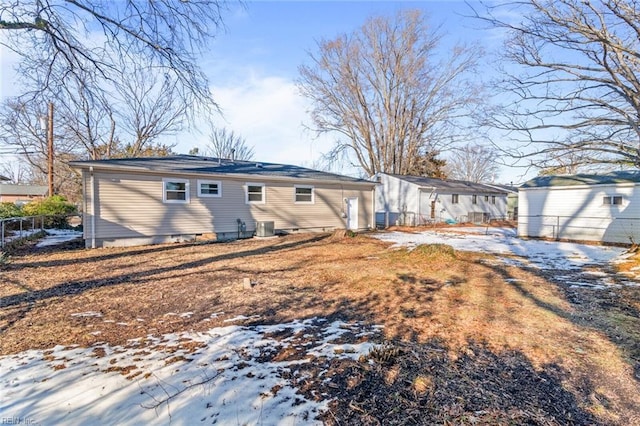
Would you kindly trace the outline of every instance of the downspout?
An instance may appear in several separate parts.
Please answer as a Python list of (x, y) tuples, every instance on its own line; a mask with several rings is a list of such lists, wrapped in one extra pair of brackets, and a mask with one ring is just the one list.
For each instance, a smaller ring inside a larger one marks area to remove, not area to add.
[(91, 248), (94, 249), (96, 248), (96, 237), (95, 233), (96, 229), (96, 213), (97, 211), (96, 184), (93, 172), (93, 166), (90, 166), (89, 170), (90, 172), (90, 179), (92, 199), (92, 203), (91, 212), (92, 212), (90, 230), (91, 228)]
[(376, 195), (376, 187), (374, 186), (371, 191), (372, 200), (371, 203), (371, 221), (370, 230), (374, 230), (377, 229), (376, 216), (375, 205), (376, 199), (375, 201)]

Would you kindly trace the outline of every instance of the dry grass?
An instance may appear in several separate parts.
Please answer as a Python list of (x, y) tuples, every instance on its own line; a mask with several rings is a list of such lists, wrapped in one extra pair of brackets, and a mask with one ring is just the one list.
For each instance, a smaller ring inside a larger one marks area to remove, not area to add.
[[(444, 245), (423, 246), (413, 251), (390, 250), (385, 243), (362, 236), (355, 237), (299, 234), (275, 239), (249, 240), (223, 244), (168, 245), (117, 249), (44, 251), (15, 255), (0, 270), (0, 355), (30, 349), (75, 344), (87, 347), (98, 342), (124, 344), (129, 339), (186, 330), (203, 330), (224, 324), (223, 320), (245, 314), (259, 323), (274, 323), (317, 316), (383, 324), (385, 341), (429, 345), (439, 341), (450, 363), (473, 358), (479, 351), (496, 357), (513, 353), (533, 371), (560, 370), (560, 385), (577, 399), (579, 407), (603, 423), (640, 424), (640, 387), (633, 370), (640, 352), (638, 309), (639, 293), (634, 288), (621, 289), (615, 307), (598, 304), (593, 295), (571, 294), (537, 274), (497, 262), (491, 256), (457, 252)], [(435, 377), (422, 371), (405, 384), (417, 399), (434, 393)], [(402, 374), (399, 368), (387, 372), (382, 383), (394, 384)], [(621, 308), (623, 301), (636, 311)], [(245, 277), (253, 283), (246, 289)]]

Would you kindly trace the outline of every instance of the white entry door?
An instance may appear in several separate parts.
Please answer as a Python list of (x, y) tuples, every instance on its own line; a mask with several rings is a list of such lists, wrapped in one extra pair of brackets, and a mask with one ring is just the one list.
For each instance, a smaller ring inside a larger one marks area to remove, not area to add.
[(356, 197), (354, 198), (346, 198), (347, 222), (347, 229), (352, 230), (358, 230), (358, 198)]

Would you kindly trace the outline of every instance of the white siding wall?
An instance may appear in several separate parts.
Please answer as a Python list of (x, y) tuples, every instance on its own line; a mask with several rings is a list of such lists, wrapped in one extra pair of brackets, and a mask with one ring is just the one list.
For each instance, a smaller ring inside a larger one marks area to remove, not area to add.
[[(571, 187), (533, 188), (521, 189), (519, 193), (518, 235), (525, 237), (540, 237), (618, 243), (630, 243), (632, 238), (637, 243), (640, 239), (640, 203), (639, 194), (636, 194), (638, 187), (631, 184), (621, 184), (617, 185), (602, 185)], [(606, 196), (622, 196), (622, 205), (605, 205), (602, 200)]]
[[(341, 185), (312, 182), (304, 182), (314, 187), (314, 204), (295, 203), (294, 185), (301, 182), (277, 182), (259, 179), (211, 178), (221, 182), (222, 197), (198, 197), (197, 182), (203, 176), (172, 176), (177, 179), (187, 179), (190, 184), (190, 203), (163, 203), (163, 179), (171, 176), (95, 171), (94, 175), (98, 209), (96, 213), (95, 229), (96, 239), (134, 238), (167, 235), (215, 233), (233, 233), (238, 231), (238, 219), (245, 222), (247, 231), (254, 231), (256, 221), (274, 221), (275, 228), (282, 230), (317, 228), (345, 228), (345, 220), (342, 216), (344, 209), (344, 197), (359, 197), (358, 225), (362, 229), (374, 227), (373, 192), (369, 187), (351, 184)], [(83, 175), (85, 223), (85, 239), (92, 239), (91, 227), (93, 196), (90, 173), (85, 171)], [(265, 184), (265, 204), (246, 204), (245, 186), (248, 182)]]
[[(436, 219), (442, 221), (450, 219), (457, 221), (469, 221), (469, 212), (484, 213), (489, 214), (489, 218), (505, 218), (507, 214), (507, 198), (506, 194), (492, 194), (488, 195), (488, 200), (485, 200), (485, 194), (476, 194), (476, 204), (473, 203), (473, 193), (458, 193), (458, 203), (453, 204), (453, 193), (440, 193), (437, 195), (436, 214)], [(495, 197), (495, 205), (493, 202), (493, 197)]]
[(380, 174), (380, 184), (376, 188), (376, 211), (383, 212), (391, 212), (398, 213), (404, 211), (416, 214), (418, 213), (419, 194), (418, 186), (395, 177), (384, 174)]
[(422, 188), (415, 184), (384, 174), (379, 174), (380, 183), (376, 188), (376, 212), (390, 212), (391, 225), (404, 210), (410, 218), (415, 218), (416, 224), (424, 223), (431, 219), (431, 201), (436, 200), (434, 220), (439, 221), (453, 220), (458, 221), (466, 221), (469, 212), (483, 212), (489, 214), (491, 218), (503, 218), (507, 216), (507, 194), (494, 194), (496, 198), (495, 204), (492, 203), (492, 195), (489, 195), (489, 200), (485, 201), (484, 194), (477, 194), (477, 204), (472, 203), (472, 193), (458, 193), (458, 204), (452, 203), (452, 193), (440, 193), (429, 188)]

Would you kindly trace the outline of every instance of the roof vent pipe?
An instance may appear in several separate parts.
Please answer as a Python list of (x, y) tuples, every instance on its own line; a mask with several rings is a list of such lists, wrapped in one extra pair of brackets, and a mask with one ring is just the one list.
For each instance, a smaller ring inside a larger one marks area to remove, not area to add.
[(231, 151), (231, 160), (234, 161), (235, 161), (235, 148), (232, 148)]

